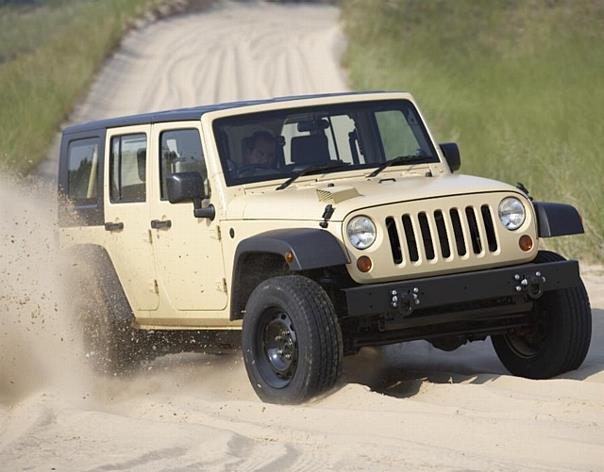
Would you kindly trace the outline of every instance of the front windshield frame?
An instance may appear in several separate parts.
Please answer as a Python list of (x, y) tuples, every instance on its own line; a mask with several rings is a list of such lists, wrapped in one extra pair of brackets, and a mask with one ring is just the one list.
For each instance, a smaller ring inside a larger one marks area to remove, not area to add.
[[(392, 166), (395, 167), (422, 164), (439, 164), (441, 160), (423, 120), (414, 103), (406, 99), (397, 98), (366, 101), (346, 102), (307, 106), (291, 107), (237, 114), (220, 117), (213, 120), (212, 125), (214, 137), (227, 187), (265, 182), (272, 185), (277, 181), (290, 178), (305, 167), (301, 165), (294, 169), (290, 163), (281, 173), (278, 168), (273, 173), (262, 175), (240, 176), (235, 175), (232, 167), (233, 163), (229, 163), (229, 151), (225, 150), (224, 139), (219, 138), (225, 134), (222, 128), (226, 125), (237, 126), (250, 125), (255, 122), (265, 122), (283, 117), (284, 124), (286, 117), (311, 113), (319, 115), (328, 112), (332, 117), (352, 110), (359, 113), (364, 113), (371, 116), (363, 131), (365, 135), (362, 140), (371, 140), (374, 156), (379, 155), (382, 160), (360, 163), (352, 163), (341, 168), (327, 171), (333, 173), (370, 170), (378, 167), (385, 162), (398, 156), (386, 157), (383, 139), (380, 133), (375, 116), (375, 112), (384, 111), (399, 111), (403, 113), (410, 111), (413, 115), (417, 129), (423, 140), (422, 149), (426, 155)], [(355, 131), (360, 131), (355, 120)], [(331, 160), (334, 164), (338, 160)]]

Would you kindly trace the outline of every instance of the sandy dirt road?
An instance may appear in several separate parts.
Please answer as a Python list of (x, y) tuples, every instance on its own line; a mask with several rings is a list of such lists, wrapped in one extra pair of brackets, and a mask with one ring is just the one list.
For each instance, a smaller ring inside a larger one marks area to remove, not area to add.
[[(76, 122), (205, 104), (308, 93), (345, 91), (347, 87), (337, 59), (345, 45), (337, 23), (338, 12), (334, 7), (298, 5), (282, 6), (262, 3), (244, 4), (230, 4), (226, 3), (210, 12), (178, 17), (156, 23), (131, 33), (123, 42), (120, 49), (104, 67), (86, 99), (74, 112), (71, 121)], [(58, 140), (47, 160), (39, 171), (51, 179), (56, 175)]]
[[(96, 378), (85, 366), (76, 329), (69, 323), (72, 293), (63, 281), (64, 265), (54, 250), (52, 204), (45, 187), (23, 189), (3, 180), (0, 184), (0, 202), (15, 201), (3, 207), (4, 225), (0, 226), (0, 389), (0, 470), (136, 471), (441, 470), (604, 470), (604, 269), (589, 268), (586, 278), (594, 309), (594, 335), (588, 358), (580, 370), (549, 381), (531, 381), (507, 376), (487, 341), (467, 345), (452, 353), (442, 353), (421, 342), (368, 351), (346, 360), (344, 380), (334, 394), (304, 406), (290, 407), (261, 404), (253, 394), (239, 355), (174, 355), (157, 359), (127, 378)], [(217, 101), (344, 89), (346, 85), (336, 64), (341, 41), (337, 26), (338, 10), (328, 7), (227, 4), (211, 12), (166, 20), (133, 32), (99, 76), (89, 95), (74, 115), (74, 121)], [(46, 171), (52, 176), (56, 164), (49, 160)]]

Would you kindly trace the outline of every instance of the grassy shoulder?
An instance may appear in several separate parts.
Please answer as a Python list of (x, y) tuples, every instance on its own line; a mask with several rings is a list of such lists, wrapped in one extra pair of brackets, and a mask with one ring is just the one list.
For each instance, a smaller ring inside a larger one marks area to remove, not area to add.
[(342, 15), (349, 44), (345, 60), (352, 86), (357, 89), (387, 89), (406, 90), (413, 93), (438, 139), (458, 141), (462, 152), (462, 172), (494, 178), (512, 183), (523, 182), (537, 199), (572, 203), (579, 208), (586, 226), (586, 236), (559, 238), (551, 244), (568, 255), (604, 261), (604, 159), (600, 156), (604, 146), (604, 73), (604, 49), (598, 46), (604, 42), (604, 3), (597, 0), (516, 1), (430, 0), (342, 0)]
[(9, 171), (25, 174), (35, 167), (45, 156), (52, 138), (79, 98), (87, 88), (107, 54), (119, 43), (121, 37), (133, 20), (148, 10), (160, 4), (162, 0), (114, 0), (92, 1), (70, 0), (44, 0), (46, 1), (12, 2), (0, 6), (0, 168), (5, 168)]

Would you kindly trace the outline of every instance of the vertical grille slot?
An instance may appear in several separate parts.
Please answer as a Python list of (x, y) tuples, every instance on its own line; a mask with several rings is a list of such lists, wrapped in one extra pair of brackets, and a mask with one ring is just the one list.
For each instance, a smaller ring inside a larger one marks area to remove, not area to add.
[(434, 217), (436, 226), (442, 254), (443, 258), (447, 258), (450, 257), (451, 253), (443, 214), (441, 210), (436, 210), (434, 213)]
[(419, 254), (414, 231), (410, 216), (406, 213), (402, 218), (403, 227), (405, 234), (407, 245), (409, 252), (409, 257), (411, 261), (416, 262), (419, 260)]
[(450, 212), (451, 221), (453, 228), (458, 256), (466, 256), (466, 246), (462, 228), (461, 221), (458, 210), (454, 207)]
[(390, 243), (394, 264), (400, 264), (403, 260), (400, 239), (394, 218), (388, 216), (385, 221)]
[(485, 204), (481, 206), (481, 212), (485, 228), (487, 239), (488, 247), (491, 252), (495, 252), (498, 248), (497, 240), (494, 225), (489, 206)]
[(482, 243), (480, 237), (478, 226), (475, 213), (474, 208), (468, 205), (465, 210), (466, 215), (470, 232), (470, 237), (474, 253), (478, 254), (482, 252)]
[(432, 237), (426, 213), (421, 211), (418, 215), (418, 219), (423, 241), (426, 258), (428, 260), (434, 260), (435, 256), (434, 246), (432, 241)]

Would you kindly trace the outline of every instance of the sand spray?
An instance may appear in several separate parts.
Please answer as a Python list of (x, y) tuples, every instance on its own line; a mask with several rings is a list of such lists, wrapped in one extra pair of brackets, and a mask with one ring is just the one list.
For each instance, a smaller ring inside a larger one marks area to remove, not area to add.
[(77, 313), (73, 313), (75, 293), (70, 285), (68, 275), (70, 262), (59, 251), (56, 218), (57, 197), (55, 188), (48, 183), (13, 177), (0, 177), (0, 287), (0, 401), (13, 402), (44, 387), (51, 386), (64, 386), (66, 391), (74, 392), (86, 382), (89, 371), (86, 365), (77, 318)]

